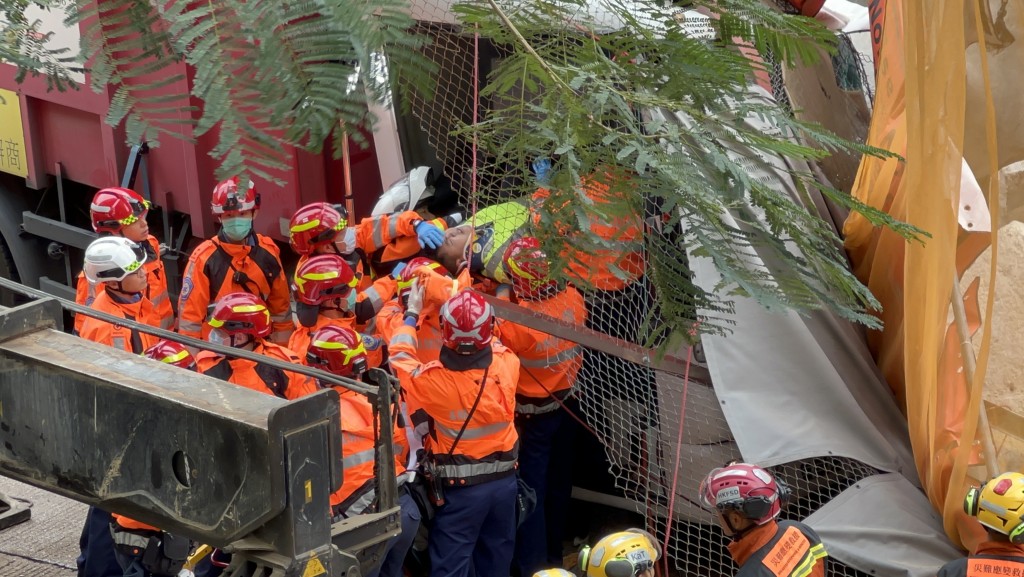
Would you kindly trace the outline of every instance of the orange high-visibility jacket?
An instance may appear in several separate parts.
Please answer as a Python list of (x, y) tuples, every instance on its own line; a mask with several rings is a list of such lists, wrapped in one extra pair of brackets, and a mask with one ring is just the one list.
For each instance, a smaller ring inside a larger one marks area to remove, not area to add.
[[(419, 360), (416, 333), (412, 327), (405, 325), (398, 328), (389, 345), (391, 365), (401, 380), (413, 423), (429, 422), (429, 444), (439, 476), (449, 485), (467, 486), (485, 482), (513, 474), (517, 465), (519, 442), (514, 423), (516, 383), (519, 377), (519, 361), (516, 355), (499, 343), (492, 343), (493, 356), (489, 368), (454, 371), (445, 367), (438, 361), (423, 363)], [(486, 371), (486, 380), (479, 403), (452, 455), (448, 454), (478, 395)]]
[[(363, 513), (376, 497), (376, 487), (374, 477), (374, 443), (373, 412), (372, 407), (366, 397), (342, 387), (335, 387), (340, 396), (342, 447), (343, 485), (329, 497), (333, 516), (342, 515), (346, 517)], [(394, 437), (395, 466), (396, 474), (404, 473), (404, 465), (401, 456), (404, 451), (400, 436)], [(401, 428), (396, 427), (394, 432), (398, 433)]]
[[(459, 292), (460, 288), (460, 280), (452, 279), (427, 268), (422, 268), (417, 271), (417, 276), (424, 289), (424, 300), (417, 331), (419, 360), (426, 363), (437, 360), (442, 346), (439, 319), (440, 307), (449, 299)], [(403, 322), (404, 311), (396, 298), (386, 304), (377, 315), (375, 324), (376, 332), (385, 342), (389, 342), (397, 329)]]
[[(247, 292), (263, 299), (271, 314), (274, 330), (270, 338), (277, 343), (286, 343), (293, 326), (291, 317), (289, 280), (284, 273), (277, 245), (267, 237), (257, 234), (255, 246), (223, 242), (218, 236), (205, 241), (192, 252), (186, 267), (179, 299), (179, 333), (204, 340), (209, 331), (205, 324), (210, 305), (215, 304), (220, 297), (231, 292)], [(236, 282), (247, 278), (249, 283)]]
[[(317, 392), (317, 386), (312, 378), (294, 372), (282, 370), (240, 358), (228, 358), (209, 351), (200, 351), (196, 358), (198, 371), (209, 376), (217, 378), (260, 392), (291, 400)], [(254, 352), (276, 359), (297, 364), (303, 364), (297, 355), (289, 349), (263, 340), (256, 345)]]
[[(161, 321), (160, 328), (173, 330), (175, 319), (168, 293), (165, 268), (160, 257), (159, 241), (150, 234), (147, 240), (152, 252), (147, 262), (143, 265), (147, 275), (147, 287), (144, 293), (152, 303)], [(96, 297), (96, 285), (87, 280), (83, 272), (77, 276), (75, 302), (89, 307)], [(81, 334), (81, 327), (86, 315), (76, 315), (74, 322), (74, 329), (76, 334)]]
[[(622, 249), (598, 249), (585, 253), (572, 248), (571, 243), (567, 242), (564, 256), (568, 257), (568, 277), (577, 280), (584, 286), (592, 286), (599, 290), (620, 290), (644, 274), (645, 264), (643, 255), (638, 249), (643, 240), (643, 223), (640, 215), (632, 214), (613, 218), (608, 222), (595, 218), (590, 219), (590, 232), (605, 241), (622, 244)], [(612, 202), (610, 186), (591, 178), (584, 178), (582, 184), (584, 193), (596, 204)], [(551, 195), (549, 189), (539, 188), (533, 195), (532, 221), (535, 225), (540, 223), (540, 215), (535, 208)], [(614, 271), (612, 264), (622, 272), (627, 279), (619, 278)]]
[[(115, 325), (95, 318), (80, 315), (83, 319), (82, 327), (79, 336), (88, 340), (141, 355), (145, 350), (159, 341), (158, 337), (140, 332), (119, 324)], [(138, 301), (131, 303), (121, 303), (105, 290), (99, 290), (90, 308), (124, 318), (134, 320), (140, 323), (159, 328), (161, 319), (150, 301), (143, 295)]]
[[(571, 391), (582, 363), (582, 347), (572, 342), (500, 318), (498, 324), (501, 342), (519, 356), (521, 367), (517, 395), (519, 413), (545, 413), (559, 408), (556, 399), (565, 399)], [(580, 326), (584, 325), (587, 315), (584, 299), (575, 288), (569, 286), (550, 297), (539, 300), (520, 300), (519, 305), (529, 310), (559, 319)]]

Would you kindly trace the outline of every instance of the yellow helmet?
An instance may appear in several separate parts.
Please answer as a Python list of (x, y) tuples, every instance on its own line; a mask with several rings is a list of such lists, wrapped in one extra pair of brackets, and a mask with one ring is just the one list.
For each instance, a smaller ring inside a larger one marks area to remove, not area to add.
[(568, 571), (564, 569), (558, 568), (554, 568), (550, 569), (547, 569), (536, 572), (531, 577), (574, 577), (574, 575)]
[(995, 477), (979, 488), (971, 488), (965, 497), (964, 506), (966, 513), (977, 517), (981, 524), (997, 532), (1007, 535), (1014, 544), (1024, 544), (1024, 523), (1021, 518), (1024, 513), (1024, 473), (1008, 472)]
[(592, 547), (584, 546), (579, 555), (579, 569), (584, 572), (584, 577), (633, 577), (653, 567), (661, 554), (655, 538), (644, 530), (634, 528), (611, 534), (601, 539)]

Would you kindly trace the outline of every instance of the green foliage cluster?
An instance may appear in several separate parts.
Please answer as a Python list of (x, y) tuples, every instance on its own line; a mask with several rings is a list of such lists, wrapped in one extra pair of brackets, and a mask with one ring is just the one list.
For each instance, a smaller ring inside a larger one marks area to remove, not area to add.
[(44, 10), (65, 8), (71, 4), (73, 0), (2, 0), (0, 4), (0, 61), (9, 63), (18, 67), (16, 81), (21, 82), (28, 76), (42, 76), (46, 78), (49, 89), (64, 90), (75, 89), (78, 85), (71, 79), (71, 73), (80, 70), (78, 54), (67, 48), (53, 48), (47, 45), (54, 31), (45, 30), (38, 18), (30, 18), (31, 9)]
[[(388, 67), (413, 80), (429, 78), (431, 69), (417, 50), (427, 39), (409, 32), (413, 22), (403, 0), (352, 1), (348, 0), (159, 0), (153, 2), (132, 0), (74, 0), (54, 1), (2, 0), (0, 10), (10, 16), (26, 4), (67, 9), (69, 25), (83, 25), (82, 52), (92, 89), (112, 94), (107, 123), (124, 125), (129, 142), (148, 141), (154, 146), (163, 135), (192, 139), (214, 130), (217, 140), (211, 154), (218, 160), (220, 177), (248, 172), (273, 180), (287, 164), (286, 147), (292, 146), (315, 153), (330, 141), (338, 151), (345, 133), (360, 139), (359, 128), (371, 128), (374, 121), (367, 105), (388, 99), (388, 84), (377, 55), (388, 53)], [(42, 69), (66, 87), (66, 76), (46, 65), (55, 55), (32, 51), (32, 24), (16, 22), (4, 30), (13, 41), (0, 42), (0, 55), (28, 70)]]
[[(490, 40), (503, 55), (480, 96), (494, 104), (477, 124), (460, 128), (460, 136), (477, 141), (493, 166), (506, 170), (527, 194), (535, 187), (529, 167), (538, 158), (553, 159), (549, 194), (536, 231), (562, 271), (575, 254), (627, 248), (644, 251), (658, 300), (659, 323), (650, 318), (650, 339), (727, 330), (731, 294), (751, 295), (767, 307), (809, 311), (828, 306), (850, 319), (875, 327), (877, 300), (849, 271), (838, 237), (812, 210), (814, 191), (910, 238), (920, 233), (814, 180), (805, 164), (841, 149), (880, 156), (887, 153), (846, 141), (813, 124), (797, 120), (771, 100), (750, 98), (752, 80), (766, 65), (744, 55), (742, 46), (789, 61), (812, 61), (835, 44), (832, 34), (810, 19), (783, 13), (767, 0), (693, 0), (687, 8), (717, 13), (712, 23), (718, 40), (701, 40), (683, 32), (677, 8), (659, 0), (466, 0), (452, 4), (466, 31)], [(68, 8), (70, 24), (84, 24), (83, 53), (93, 89), (113, 94), (107, 122), (125, 125), (130, 142), (151, 141), (167, 134), (191, 139), (214, 130), (221, 176), (248, 172), (272, 179), (286, 165), (285, 146), (318, 152), (331, 141), (337, 155), (344, 129), (354, 136), (374, 125), (368, 104), (388, 102), (394, 91), (414, 90), (427, 97), (442, 74), (422, 56), (429, 39), (415, 32), (407, 0), (101, 0), (0, 0), (0, 14), (6, 22), (0, 41), (0, 57), (21, 66), (24, 73), (45, 73), (55, 89), (68, 88), (67, 53), (48, 51), (37, 24), (23, 17), (27, 6)], [(592, 223), (646, 218), (649, 233), (633, 243), (587, 235)], [(716, 287), (695, 285), (689, 264), (694, 257), (710, 257), (722, 278)], [(789, 188), (751, 177), (751, 166), (767, 166), (772, 158), (788, 159), (780, 173), (795, 184)], [(604, 202), (595, 202), (579, 183), (588, 178), (610, 186)], [(751, 129), (751, 117), (769, 125), (771, 130)], [(588, 16), (599, 3), (606, 16), (600, 20)], [(566, 238), (576, 252), (562, 250)]]
[[(552, 270), (563, 270), (574, 255), (633, 249), (645, 252), (658, 303), (646, 325), (650, 342), (702, 332), (727, 332), (732, 295), (752, 296), (768, 309), (808, 311), (831, 307), (846, 318), (877, 328), (879, 322), (870, 312), (880, 305), (850, 271), (836, 232), (813, 211), (815, 190), (840, 205), (865, 214), (874, 224), (891, 227), (910, 239), (920, 232), (815, 180), (807, 164), (840, 149), (881, 156), (889, 153), (844, 140), (817, 125), (796, 119), (772, 99), (751, 97), (755, 74), (767, 72), (766, 65), (748, 57), (739, 49), (752, 47), (790, 62), (811, 62), (834, 47), (834, 35), (812, 19), (786, 14), (757, 0), (697, 0), (688, 7), (721, 15), (712, 22), (717, 40), (702, 40), (684, 32), (677, 8), (653, 1), (607, 0), (603, 19), (593, 17), (592, 1), (576, 0), (513, 2), (505, 0), (473, 0), (455, 6), (467, 26), (500, 47), (505, 59), (492, 73), (482, 97), (504, 104), (461, 132), (495, 157), (495, 164), (519, 174), (525, 194), (535, 187), (529, 168), (535, 158), (553, 158), (549, 198), (541, 208), (539, 232), (549, 255), (562, 255)], [(613, 223), (648, 217), (643, 241), (599, 238), (589, 232), (594, 221)], [(696, 257), (710, 257), (722, 278), (716, 287), (696, 286), (689, 264)], [(602, 203), (579, 184), (587, 178), (603, 181), (611, 190)], [(777, 179), (753, 179), (752, 168), (774, 170)], [(755, 129), (748, 121), (755, 118), (770, 129)], [(575, 252), (560, 250), (567, 237)]]

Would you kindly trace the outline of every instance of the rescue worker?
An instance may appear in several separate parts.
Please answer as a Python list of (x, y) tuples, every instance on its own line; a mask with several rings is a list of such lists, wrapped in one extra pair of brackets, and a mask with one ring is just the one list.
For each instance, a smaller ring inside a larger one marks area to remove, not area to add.
[(423, 362), (438, 360), (442, 347), (440, 324), (438, 315), (441, 305), (458, 291), (459, 283), (448, 276), (444, 268), (437, 262), (425, 257), (418, 257), (409, 261), (397, 276), (397, 297), (388, 302), (377, 315), (375, 326), (377, 334), (386, 342), (390, 341), (396, 330), (404, 324), (404, 318), (414, 280), (424, 292), (424, 300), (418, 317), (417, 340), (419, 345), (418, 358)]
[[(374, 428), (373, 408), (365, 396), (340, 386), (334, 386), (340, 397), (343, 463), (344, 478), (342, 486), (330, 496), (332, 521), (337, 522), (369, 511), (376, 497), (376, 485), (374, 477), (375, 440), (378, 436)], [(347, 327), (328, 325), (316, 330), (305, 356), (306, 364), (343, 377), (359, 380), (368, 368), (367, 358), (362, 336)], [(412, 544), (420, 525), (420, 511), (406, 488), (407, 476), (402, 458), (402, 446), (397, 446), (395, 452), (395, 467), (398, 474), (399, 502), (402, 517), (400, 534), (388, 542), (381, 563), (364, 574), (368, 577), (402, 577), (404, 559)]]
[[(312, 336), (318, 329), (329, 325), (344, 326), (357, 331), (377, 315), (376, 303), (357, 293), (357, 281), (352, 270), (342, 257), (334, 254), (314, 255), (301, 264), (294, 275), (292, 287), (296, 304), (297, 324), (287, 346), (300, 357), (304, 358)], [(383, 351), (382, 342), (379, 338), (367, 335), (365, 339), (369, 366), (378, 367), (383, 361)]]
[(826, 551), (818, 535), (806, 524), (790, 521), (776, 521), (789, 494), (789, 489), (764, 469), (755, 465), (743, 463), (733, 463), (723, 467), (712, 470), (701, 483), (698, 496), (703, 504), (717, 512), (718, 522), (726, 536), (732, 539), (727, 548), (739, 568), (737, 577), (824, 577)]
[[(561, 547), (563, 522), (571, 492), (571, 471), (559, 465), (571, 461), (571, 444), (560, 442), (562, 435), (571, 433), (572, 427), (563, 427), (567, 415), (561, 406), (570, 395), (582, 362), (582, 347), (542, 332), (502, 319), (498, 324), (501, 342), (519, 356), (521, 366), (516, 396), (516, 426), (520, 440), (519, 476), (536, 492), (537, 507), (520, 525), (517, 533), (515, 562), (521, 575), (529, 575), (546, 565), (560, 561), (560, 555), (549, 555), (549, 541)], [(585, 300), (576, 289), (551, 279), (549, 263), (536, 237), (522, 237), (510, 243), (504, 254), (505, 274), (513, 283), (499, 285), (495, 296), (509, 301), (511, 288), (519, 305), (530, 311), (582, 326), (586, 318)], [(548, 519), (552, 519), (553, 531), (549, 536)]]
[[(370, 265), (372, 256), (400, 238), (416, 238), (419, 248), (434, 250), (444, 241), (443, 221), (425, 221), (418, 213), (411, 211), (362, 219), (357, 225), (350, 226), (347, 211), (344, 207), (321, 202), (309, 204), (298, 209), (290, 221), (290, 242), (296, 253), (306, 257), (310, 255), (331, 252), (344, 256), (354, 270), (364, 278), (359, 288), (364, 291), (368, 289), (374, 273)], [(417, 249), (413, 246), (410, 253), (398, 256), (405, 258), (415, 256)], [(392, 256), (388, 260), (398, 260)]]
[[(208, 323), (211, 328), (209, 335), (210, 342), (250, 351), (283, 361), (301, 364), (301, 359), (289, 349), (266, 340), (272, 331), (271, 314), (267, 307), (257, 296), (242, 292), (225, 294), (217, 301)], [(199, 372), (257, 391), (291, 400), (316, 392), (316, 386), (312, 379), (304, 375), (279, 369), (249, 360), (227, 356), (204, 350), (197, 355), (196, 360)]]
[(655, 577), (654, 566), (662, 554), (655, 538), (647, 532), (640, 529), (631, 528), (605, 536), (592, 547), (584, 546), (579, 553), (578, 566), (583, 573), (582, 577)]
[(168, 340), (161, 340), (145, 350), (143, 354), (147, 358), (188, 370), (196, 370), (196, 363), (194, 357), (185, 346), (177, 342)]
[(443, 346), (438, 361), (423, 363), (418, 359), (416, 327), (423, 304), (423, 290), (416, 282), (410, 295), (404, 323), (390, 340), (391, 364), (401, 379), (412, 420), (418, 431), (425, 431), (424, 441), (428, 450), (420, 467), (436, 509), (428, 547), (432, 577), (479, 575), (509, 576), (514, 546), (516, 519), (518, 437), (514, 426), (515, 390), (520, 365), (516, 355), (492, 338), (494, 320), (491, 308), (477, 292), (462, 291), (443, 304), (440, 315)]
[[(96, 295), (91, 307), (95, 310), (155, 327), (161, 326), (161, 319), (152, 302), (145, 296), (147, 277), (147, 272), (144, 267), (147, 257), (143, 248), (129, 239), (121, 237), (102, 237), (91, 242), (85, 252), (84, 274), (91, 284), (96, 285)], [(80, 332), (82, 338), (123, 350), (140, 354), (157, 342), (158, 338), (121, 325), (82, 315), (84, 317)]]
[[(159, 241), (150, 234), (146, 218), (151, 205), (138, 193), (128, 188), (112, 187), (99, 190), (93, 197), (90, 207), (92, 227), (97, 234), (124, 237), (141, 246), (148, 256), (144, 265), (147, 277), (146, 296), (153, 304), (160, 321), (160, 328), (172, 329), (175, 321), (174, 314), (168, 295), (165, 269), (161, 259)], [(95, 286), (87, 280), (83, 270), (76, 283), (76, 303), (90, 306), (95, 298)], [(86, 315), (76, 315), (74, 325), (75, 334), (79, 334)]]
[(228, 293), (243, 291), (256, 296), (267, 305), (272, 320), (271, 341), (281, 344), (286, 343), (293, 327), (290, 316), (290, 298), (288, 281), (281, 262), (277, 245), (270, 238), (254, 232), (253, 221), (260, 205), (260, 197), (251, 181), (247, 187), (241, 189), (238, 178), (234, 177), (218, 184), (214, 189), (211, 208), (221, 227), (216, 236), (201, 243), (191, 254), (185, 270), (179, 301), (179, 333), (193, 337), (205, 339), (207, 330), (204, 326), (209, 307)]
[(976, 551), (967, 557), (951, 561), (940, 568), (937, 577), (979, 577), (1024, 574), (1024, 485), (1024, 474), (1016, 472), (1006, 472), (992, 479), (978, 488), (971, 488), (964, 499), (964, 508), (966, 513), (977, 518), (980, 524), (985, 527), (987, 539), (979, 544)]
[[(152, 304), (145, 295), (147, 279), (146, 263), (147, 255), (142, 247), (125, 237), (107, 236), (94, 240), (86, 249), (83, 269), (86, 279), (95, 286), (96, 293), (90, 307), (96, 310), (152, 326), (160, 326), (160, 318)], [(107, 577), (125, 572), (115, 554), (115, 544), (111, 537), (110, 524), (112, 520), (110, 513), (90, 506), (80, 539), (80, 555), (76, 561), (80, 577)], [(77, 315), (82, 322), (79, 334), (83, 338), (140, 355), (159, 339), (130, 328), (83, 315)]]

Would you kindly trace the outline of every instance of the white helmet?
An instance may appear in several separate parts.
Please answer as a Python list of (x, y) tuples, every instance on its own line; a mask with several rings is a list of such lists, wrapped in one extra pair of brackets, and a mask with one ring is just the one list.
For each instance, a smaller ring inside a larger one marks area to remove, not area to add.
[(413, 169), (399, 180), (391, 185), (382, 193), (370, 216), (377, 216), (394, 214), (405, 211), (415, 210), (418, 204), (422, 201), (432, 197), (434, 193), (434, 177), (431, 167), (422, 166)]
[(95, 240), (86, 248), (85, 255), (84, 270), (86, 277), (90, 282), (99, 283), (120, 281), (136, 271), (146, 262), (147, 256), (142, 247), (128, 239), (123, 237), (102, 237)]

